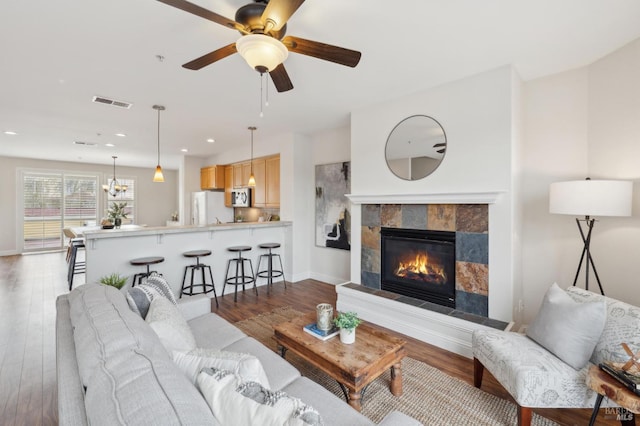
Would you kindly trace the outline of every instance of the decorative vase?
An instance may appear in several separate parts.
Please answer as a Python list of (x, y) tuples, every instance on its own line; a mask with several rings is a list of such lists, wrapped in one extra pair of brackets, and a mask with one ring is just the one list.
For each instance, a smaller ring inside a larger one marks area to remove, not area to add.
[(342, 328), (341, 330), (340, 328), (340, 339), (342, 343), (347, 344), (352, 344), (355, 342), (356, 330), (355, 328), (351, 329), (346, 329)]
[(118, 217), (116, 218), (115, 219), (115, 228), (120, 228), (122, 221), (123, 220), (119, 217)]
[(317, 315), (317, 328), (324, 331), (328, 331), (332, 328), (333, 312), (333, 308), (331, 304), (323, 303), (317, 305), (316, 309)]

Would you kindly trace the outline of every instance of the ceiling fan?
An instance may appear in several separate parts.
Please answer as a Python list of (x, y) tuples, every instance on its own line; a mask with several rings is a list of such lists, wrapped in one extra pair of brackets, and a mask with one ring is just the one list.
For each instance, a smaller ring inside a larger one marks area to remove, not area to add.
[(287, 21), (305, 0), (257, 0), (238, 9), (234, 21), (185, 0), (157, 0), (163, 3), (193, 14), (239, 32), (243, 35), (235, 42), (206, 54), (183, 65), (187, 69), (198, 70), (237, 52), (241, 54), (250, 66), (262, 74), (268, 72), (278, 92), (283, 92), (293, 89), (293, 85), (282, 63), (287, 57), (289, 51), (355, 68), (361, 57), (360, 52), (323, 43), (285, 35)]

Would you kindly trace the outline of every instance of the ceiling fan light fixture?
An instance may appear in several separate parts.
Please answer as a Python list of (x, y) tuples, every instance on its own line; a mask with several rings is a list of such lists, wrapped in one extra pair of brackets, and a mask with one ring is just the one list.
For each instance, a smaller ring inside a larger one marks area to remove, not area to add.
[(260, 72), (270, 72), (287, 59), (288, 55), (288, 51), (285, 45), (275, 38), (261, 34), (250, 34), (241, 37), (236, 43), (236, 48), (239, 54), (243, 57), (250, 67)]

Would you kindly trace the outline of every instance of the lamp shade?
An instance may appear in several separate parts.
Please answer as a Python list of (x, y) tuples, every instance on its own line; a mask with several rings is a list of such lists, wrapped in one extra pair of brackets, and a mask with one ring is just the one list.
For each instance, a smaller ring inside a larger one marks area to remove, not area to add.
[(550, 213), (580, 216), (630, 216), (632, 209), (632, 181), (602, 180), (591, 180), (590, 179), (552, 183), (550, 187), (549, 208)]
[(268, 73), (285, 61), (288, 56), (288, 51), (282, 42), (272, 37), (260, 34), (249, 34), (241, 37), (236, 43), (236, 49), (249, 65), (251, 68), (259, 70), (265, 68)]

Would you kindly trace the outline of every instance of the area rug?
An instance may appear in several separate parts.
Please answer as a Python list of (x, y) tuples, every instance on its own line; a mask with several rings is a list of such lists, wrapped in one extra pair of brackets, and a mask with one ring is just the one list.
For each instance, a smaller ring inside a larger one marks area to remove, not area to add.
[[(403, 396), (395, 397), (389, 391), (390, 375), (388, 371), (370, 384), (364, 395), (362, 414), (376, 423), (380, 422), (389, 411), (398, 410), (417, 419), (425, 425), (474, 425), (509, 426), (517, 424), (516, 407), (513, 403), (489, 394), (420, 361), (407, 357), (402, 362), (403, 386)], [(273, 334), (272, 326), (304, 314), (290, 307), (284, 307), (235, 323), (240, 329), (275, 351), (277, 350)], [(318, 383), (342, 399), (344, 398), (340, 387), (333, 379), (289, 351), (287, 358), (303, 375)], [(558, 424), (534, 413), (532, 423), (536, 426), (556, 426)]]

